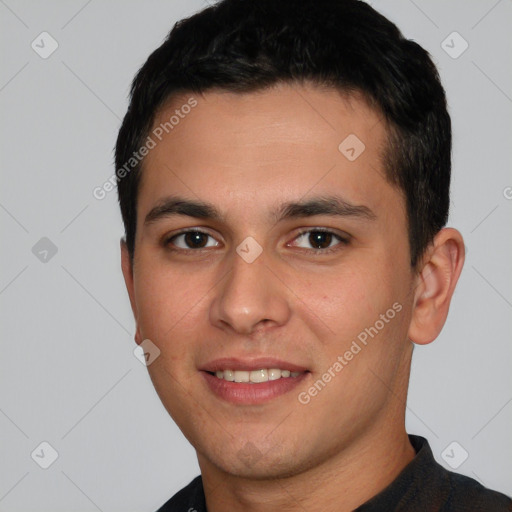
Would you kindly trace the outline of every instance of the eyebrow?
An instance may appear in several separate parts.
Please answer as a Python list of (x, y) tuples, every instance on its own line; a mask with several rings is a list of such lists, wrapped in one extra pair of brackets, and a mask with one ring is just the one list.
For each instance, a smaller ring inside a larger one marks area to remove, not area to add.
[(158, 221), (162, 219), (178, 215), (204, 219), (217, 220), (221, 220), (222, 216), (218, 210), (211, 204), (200, 201), (194, 201), (179, 197), (173, 196), (165, 198), (157, 203), (146, 216), (144, 222), (144, 226)]
[(293, 202), (283, 204), (273, 215), (277, 221), (294, 218), (302, 218), (320, 215), (360, 218), (370, 220), (376, 220), (376, 215), (369, 207), (362, 205), (355, 205), (348, 201), (338, 196), (333, 196), (325, 196), (315, 197), (305, 201)]
[[(316, 197), (303, 201), (285, 203), (270, 213), (276, 222), (284, 220), (298, 218), (304, 218), (321, 215), (358, 218), (369, 220), (376, 220), (376, 214), (366, 206), (353, 204), (339, 196), (328, 195)], [(203, 219), (221, 221), (225, 218), (216, 207), (212, 204), (201, 201), (190, 200), (175, 196), (171, 196), (163, 199), (156, 204), (145, 217), (144, 225), (152, 224), (162, 219), (177, 216), (186, 216)]]

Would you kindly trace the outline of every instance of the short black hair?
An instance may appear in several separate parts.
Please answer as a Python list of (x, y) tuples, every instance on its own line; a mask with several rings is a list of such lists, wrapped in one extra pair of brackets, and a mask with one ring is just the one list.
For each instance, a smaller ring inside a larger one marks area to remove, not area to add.
[(451, 161), (451, 122), (447, 109), (445, 93), (436, 68), (428, 53), (414, 41), (405, 39), (397, 27), (365, 2), (358, 0), (223, 0), (189, 17), (177, 22), (162, 45), (151, 54), (132, 82), (129, 106), (118, 135), (115, 151), (115, 162), (120, 206), (125, 229), (126, 244), (132, 261), (134, 256), (137, 212), (137, 197), (143, 163), (132, 160), (133, 169), (125, 166), (143, 144), (151, 129), (156, 115), (166, 102), (178, 94), (191, 93), (201, 94), (209, 90), (221, 90), (240, 93), (251, 93), (281, 83), (301, 84), (307, 81), (320, 86), (333, 87), (345, 93), (362, 93), (370, 105), (384, 117), (388, 135), (383, 161), (387, 180), (402, 191), (406, 204), (411, 263), (414, 267), (435, 235), (448, 220)]

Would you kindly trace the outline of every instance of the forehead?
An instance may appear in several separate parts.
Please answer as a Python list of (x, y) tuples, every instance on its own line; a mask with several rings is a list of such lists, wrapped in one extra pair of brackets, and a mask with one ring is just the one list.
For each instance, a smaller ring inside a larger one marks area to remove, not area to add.
[(370, 207), (378, 209), (380, 203), (395, 201), (401, 196), (386, 180), (382, 160), (386, 137), (386, 126), (381, 116), (359, 95), (345, 95), (336, 90), (310, 85), (281, 84), (270, 89), (249, 93), (234, 93), (222, 91), (210, 91), (201, 95), (185, 94), (174, 98), (158, 112), (150, 135), (156, 144), (145, 158), (139, 192), (139, 218), (149, 211), (156, 201), (167, 195), (182, 195), (219, 205), (227, 210), (243, 210), (245, 214), (285, 200), (293, 201), (311, 194), (339, 193), (356, 203), (374, 203)]

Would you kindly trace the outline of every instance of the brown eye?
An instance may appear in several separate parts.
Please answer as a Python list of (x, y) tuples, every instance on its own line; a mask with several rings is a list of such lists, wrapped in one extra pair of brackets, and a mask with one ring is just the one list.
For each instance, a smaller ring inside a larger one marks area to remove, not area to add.
[(184, 235), (184, 241), (187, 246), (191, 248), (201, 248), (207, 245), (207, 241), (208, 235), (198, 232), (189, 232)]
[(210, 247), (214, 247), (218, 244), (212, 236), (204, 232), (192, 230), (193, 231), (188, 231), (172, 236), (168, 241), (166, 245), (170, 244), (177, 248), (186, 250), (201, 249)]
[(306, 249), (313, 253), (322, 254), (334, 251), (340, 248), (340, 246), (346, 245), (349, 243), (347, 238), (345, 238), (331, 231), (322, 229), (312, 229), (310, 230), (304, 231), (296, 237), (292, 245), (299, 248)]
[(313, 231), (309, 233), (308, 240), (312, 247), (319, 249), (323, 249), (328, 248), (331, 244), (333, 238), (333, 234), (329, 232)]

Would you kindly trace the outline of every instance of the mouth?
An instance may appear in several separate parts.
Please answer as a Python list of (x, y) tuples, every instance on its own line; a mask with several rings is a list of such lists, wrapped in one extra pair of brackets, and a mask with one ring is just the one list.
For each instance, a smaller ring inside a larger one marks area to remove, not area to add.
[(218, 379), (222, 379), (229, 382), (242, 383), (248, 383), (255, 384), (264, 382), (273, 381), (284, 378), (295, 378), (301, 375), (302, 372), (293, 372), (286, 370), (275, 368), (271, 368), (267, 369), (259, 369), (250, 371), (240, 370), (219, 370), (215, 372), (208, 372), (212, 375), (215, 375)]
[(242, 405), (252, 405), (267, 402), (290, 392), (304, 380), (310, 372), (304, 367), (274, 359), (265, 358), (248, 361), (237, 359), (223, 359), (214, 361), (201, 368), (201, 372), (209, 389), (216, 397), (233, 404)]

